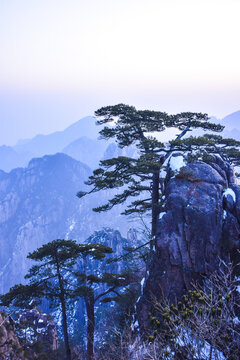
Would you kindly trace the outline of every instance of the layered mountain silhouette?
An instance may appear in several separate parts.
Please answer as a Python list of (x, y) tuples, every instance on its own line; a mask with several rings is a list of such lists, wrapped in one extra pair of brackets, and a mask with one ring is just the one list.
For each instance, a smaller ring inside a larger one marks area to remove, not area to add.
[[(81, 119), (65, 129), (65, 130), (52, 133), (48, 135), (38, 135), (31, 139), (21, 140), (13, 147), (7, 146), (0, 146), (0, 169), (8, 172), (14, 168), (27, 166), (29, 161), (34, 157), (40, 157), (49, 154), (54, 154), (58, 152), (62, 152), (82, 162), (86, 163), (89, 167), (93, 169), (97, 167), (100, 159), (108, 158), (107, 152), (113, 153), (113, 146), (112, 144), (109, 150), (109, 143), (103, 140), (98, 139), (101, 126), (96, 126), (94, 117), (87, 116)], [(240, 140), (240, 111), (237, 111), (220, 120), (214, 117), (211, 118), (211, 121), (224, 124), (225, 128), (222, 134), (226, 137), (231, 137)], [(172, 132), (169, 130), (165, 133), (160, 134), (160, 141), (166, 141), (166, 136), (174, 137)], [(118, 157), (120, 151), (115, 149), (114, 152)], [(191, 135), (201, 135), (200, 133), (192, 132)]]
[(222, 119), (221, 123), (225, 126), (223, 133), (225, 137), (233, 138), (237, 140), (240, 140), (240, 110), (229, 115)]
[(93, 169), (97, 167), (98, 167), (99, 161), (99, 160), (103, 158), (107, 147), (108, 147), (108, 143), (106, 141), (102, 140), (95, 139), (91, 139), (85, 136), (84, 136), (72, 142), (68, 145), (62, 149), (62, 152), (70, 156), (75, 159), (85, 163), (91, 168)]
[(95, 119), (89, 116), (81, 119), (73, 124), (62, 131), (58, 131), (47, 135), (37, 135), (32, 139), (19, 142), (15, 147), (14, 145), (14, 150), (18, 152), (29, 152), (36, 156), (41, 156), (47, 154), (52, 154), (60, 151), (69, 144), (82, 136), (86, 136), (91, 139), (96, 139), (98, 136), (98, 132), (100, 129), (95, 124)]
[[(99, 131), (101, 127), (95, 125), (95, 119), (89, 116), (81, 119), (65, 129), (65, 130), (52, 133), (48, 135), (38, 135), (31, 139), (25, 140), (20, 140), (16, 145), (12, 147), (4, 145), (0, 147), (0, 169), (8, 172), (14, 168), (27, 166), (29, 161), (34, 157), (40, 157), (46, 155), (54, 154), (58, 152), (63, 152), (70, 155), (75, 158), (95, 167), (96, 162), (102, 157), (106, 147), (107, 147), (107, 142), (97, 141)], [(87, 159), (86, 156), (87, 152), (89, 153)], [(95, 151), (91, 151), (93, 147)]]

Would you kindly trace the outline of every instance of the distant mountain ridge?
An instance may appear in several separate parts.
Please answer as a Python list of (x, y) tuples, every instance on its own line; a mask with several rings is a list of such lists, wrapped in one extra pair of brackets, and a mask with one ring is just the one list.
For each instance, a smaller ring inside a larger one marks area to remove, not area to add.
[[(96, 126), (94, 117), (89, 116), (81, 119), (65, 129), (65, 130), (52, 133), (48, 135), (38, 135), (31, 139), (20, 140), (14, 147), (6, 146), (0, 146), (0, 169), (8, 172), (13, 169), (19, 167), (26, 167), (29, 161), (34, 157), (40, 157), (49, 154), (54, 154), (58, 152), (62, 152), (76, 159), (85, 163), (93, 169), (98, 165), (100, 159), (107, 158), (106, 152), (110, 151), (108, 148), (109, 143), (103, 140), (97, 140), (101, 126)], [(240, 111), (236, 111), (220, 120), (214, 117), (210, 120), (217, 123), (222, 123), (225, 127), (222, 135), (226, 137), (231, 137), (240, 140)], [(200, 135), (200, 133), (194, 131), (190, 134), (195, 136)], [(166, 133), (163, 137), (162, 141), (166, 140)], [(114, 151), (117, 156), (118, 151)], [(110, 152), (111, 153), (113, 149), (111, 147)]]
[(229, 138), (233, 138), (237, 140), (240, 140), (240, 111), (237, 111), (225, 117), (221, 120), (222, 125), (226, 126), (225, 127), (223, 134), (224, 136)]
[(31, 154), (23, 152), (21, 153), (16, 152), (13, 148), (9, 146), (3, 145), (4, 146), (0, 146), (0, 169), (5, 171), (9, 171), (17, 167), (22, 167), (27, 164), (27, 163), (31, 157)]
[(33, 138), (29, 140), (23, 141), (13, 147), (16, 152), (29, 152), (36, 156), (42, 156), (48, 154), (52, 154), (60, 151), (69, 144), (75, 140), (82, 136), (86, 136), (89, 138), (96, 139), (98, 135), (98, 130), (99, 130), (95, 124), (95, 119), (89, 116), (81, 119), (65, 129), (65, 130), (52, 133), (48, 135), (38, 135)]
[(230, 114), (225, 117), (221, 120), (221, 123), (225, 126), (230, 130), (235, 129), (233, 128), (238, 129), (240, 130), (240, 111), (236, 111), (236, 112)]
[(54, 154), (58, 152), (62, 152), (62, 150), (73, 142), (82, 137), (88, 138), (90, 142), (97, 139), (100, 128), (95, 125), (95, 118), (90, 116), (81, 119), (68, 127), (64, 131), (59, 131), (46, 135), (38, 135), (31, 139), (20, 140), (16, 145), (12, 147), (4, 145), (0, 147), (0, 169), (8, 172), (14, 168), (27, 166), (28, 162), (34, 157), (40, 157), (46, 155)]
[(70, 156), (75, 159), (85, 163), (92, 169), (96, 168), (99, 164), (99, 160), (103, 158), (105, 152), (108, 146), (108, 142), (107, 142), (103, 140), (91, 139), (85, 136), (83, 136), (72, 142), (62, 149), (62, 152)]

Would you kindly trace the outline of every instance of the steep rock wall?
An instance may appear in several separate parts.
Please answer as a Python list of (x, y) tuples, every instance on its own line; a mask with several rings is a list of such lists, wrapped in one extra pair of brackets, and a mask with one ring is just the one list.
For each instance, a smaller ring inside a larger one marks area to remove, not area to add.
[(232, 260), (237, 261), (238, 255), (240, 227), (240, 187), (236, 186), (233, 170), (228, 164), (216, 156), (213, 162), (208, 163), (198, 162), (191, 163), (182, 168), (179, 173), (172, 176), (170, 170), (165, 192), (166, 199), (164, 213), (160, 214), (154, 251), (148, 266), (147, 277), (144, 283), (143, 294), (137, 305), (137, 310), (140, 326), (146, 327), (148, 322), (148, 313), (154, 298), (158, 300), (165, 297), (174, 302), (181, 297), (191, 286), (192, 281), (201, 279), (203, 275), (208, 275), (217, 269), (220, 257), (226, 261)]

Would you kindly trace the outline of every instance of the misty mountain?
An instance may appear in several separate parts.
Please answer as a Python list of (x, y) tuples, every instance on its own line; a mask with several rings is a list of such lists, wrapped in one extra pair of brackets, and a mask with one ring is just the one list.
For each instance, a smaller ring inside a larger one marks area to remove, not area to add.
[(70, 156), (75, 159), (85, 163), (90, 167), (93, 169), (99, 166), (99, 162), (104, 156), (105, 151), (108, 145), (107, 141), (101, 140), (91, 139), (85, 136), (81, 137), (68, 145), (62, 149), (62, 152)]
[(8, 172), (14, 168), (21, 167), (25, 166), (25, 165), (31, 158), (31, 154), (23, 152), (21, 153), (17, 153), (13, 148), (9, 146), (3, 145), (4, 146), (0, 146), (0, 169), (1, 169)]
[[(91, 151), (91, 140), (97, 139), (98, 133), (101, 128), (95, 125), (95, 119), (89, 116), (84, 118), (83, 118), (73, 124), (62, 131), (58, 131), (47, 135), (38, 135), (31, 139), (20, 140), (16, 145), (12, 147), (4, 145), (0, 147), (0, 170), (9, 171), (18, 167), (25, 167), (32, 158), (39, 157), (49, 154), (54, 154), (61, 151), (76, 140), (82, 137), (89, 138), (89, 146)], [(77, 157), (77, 150), (75, 145), (66, 151), (74, 152), (74, 158), (82, 159), (81, 155)], [(81, 145), (80, 151), (84, 149), (84, 145)]]
[(227, 116), (221, 120), (222, 125), (226, 126), (225, 127), (223, 134), (225, 137), (233, 138), (237, 140), (240, 140), (240, 111), (237, 111)]
[[(232, 138), (238, 140), (240, 140), (240, 111), (236, 112), (232, 113), (222, 119), (219, 119), (213, 116), (212, 117), (211, 116), (209, 121), (218, 124), (225, 126), (224, 130), (220, 133), (218, 134), (226, 138)], [(211, 133), (210, 131), (205, 131), (201, 129), (197, 129), (192, 131), (188, 133), (188, 136), (201, 136), (205, 134), (210, 132)]]
[(123, 156), (136, 158), (138, 155), (138, 149), (134, 146), (130, 146), (123, 148), (119, 148), (116, 143), (110, 143), (106, 149), (103, 155), (103, 160), (108, 159), (115, 157)]
[(95, 124), (95, 119), (89, 116), (81, 119), (65, 129), (65, 130), (52, 133), (48, 135), (37, 135), (32, 139), (19, 142), (13, 149), (17, 152), (28, 152), (36, 156), (42, 156), (48, 154), (53, 154), (61, 151), (65, 147), (75, 140), (82, 136), (86, 136), (92, 139), (96, 139), (98, 135), (99, 128)]
[(225, 117), (221, 120), (221, 123), (225, 126), (230, 130), (235, 128), (240, 129), (240, 111), (236, 111), (236, 112), (230, 114)]
[(29, 262), (26, 258), (27, 254), (44, 244), (57, 238), (74, 239), (82, 242), (96, 230), (100, 230), (104, 227), (111, 227), (120, 231), (124, 236), (130, 227), (134, 227), (134, 223), (130, 223), (128, 228), (126, 217), (120, 215), (124, 208), (120, 206), (116, 207), (107, 213), (94, 213), (92, 208), (104, 203), (112, 194), (108, 192), (100, 192), (81, 199), (76, 198), (76, 192), (86, 190), (86, 185), (84, 184), (91, 172), (90, 168), (82, 163), (62, 153), (32, 159), (27, 168), (17, 168), (8, 173), (0, 170), (0, 245), (1, 249), (0, 256), (0, 293), (7, 291), (10, 286), (23, 281), (29, 266)]
[[(99, 160), (109, 158), (113, 156), (117, 156), (124, 155), (122, 150), (118, 148), (114, 144), (110, 144), (103, 140), (97, 140), (101, 127), (95, 125), (95, 119), (89, 116), (81, 119), (64, 130), (55, 132), (48, 135), (38, 135), (31, 139), (20, 140), (14, 147), (6, 146), (0, 146), (0, 169), (8, 172), (14, 168), (27, 166), (28, 162), (34, 157), (39, 157), (48, 154), (54, 154), (58, 152), (63, 152), (77, 160), (84, 162), (93, 169), (98, 166)], [(236, 139), (240, 139), (240, 111), (229, 115), (221, 120), (211, 116), (211, 122), (222, 123), (226, 128), (222, 134), (226, 137), (232, 137)], [(164, 142), (171, 138), (174, 138), (175, 130), (168, 129), (164, 132), (159, 134), (159, 140)], [(192, 131), (190, 135), (196, 136), (203, 135), (205, 132)], [(132, 150), (127, 150), (126, 156), (131, 156)]]

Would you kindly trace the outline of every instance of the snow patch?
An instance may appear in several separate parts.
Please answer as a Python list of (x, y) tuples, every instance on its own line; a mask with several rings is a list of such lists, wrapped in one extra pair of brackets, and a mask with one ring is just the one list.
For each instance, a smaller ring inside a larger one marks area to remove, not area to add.
[(71, 232), (74, 228), (76, 223), (74, 219), (69, 227), (69, 229)]
[(9, 258), (7, 262), (3, 267), (1, 270), (0, 275), (1, 276), (2, 276), (5, 270), (11, 261), (11, 258)]
[(227, 211), (225, 209), (223, 212), (223, 219), (226, 219), (227, 215)]
[(131, 324), (131, 330), (133, 331), (139, 327), (139, 324), (137, 319), (135, 322)]
[(232, 196), (234, 202), (236, 202), (236, 195), (234, 191), (230, 188), (229, 188), (225, 190), (223, 194), (224, 197), (227, 197), (228, 195)]
[(165, 212), (161, 212), (159, 215), (159, 219), (160, 219), (167, 213)]
[(240, 323), (240, 321), (238, 317), (236, 317), (233, 319), (233, 323), (236, 325), (239, 325)]
[(177, 155), (179, 156), (172, 156), (169, 161), (169, 166), (174, 173), (176, 173), (180, 171), (180, 169), (186, 165), (184, 158), (182, 155)]
[(145, 276), (143, 279), (142, 277), (141, 284), (141, 296), (143, 293), (143, 289), (145, 281)]
[(202, 342), (202, 340), (197, 337), (192, 336), (190, 331), (186, 329), (182, 329), (181, 333), (179, 335), (176, 340), (176, 342), (180, 347), (185, 346), (189, 344), (192, 344), (196, 355), (194, 355), (193, 359), (199, 359), (199, 355), (201, 359), (210, 359), (210, 354), (212, 354), (211, 360), (227, 360), (221, 351), (218, 350), (214, 348), (206, 341), (207, 342)]
[(73, 218), (71, 222), (71, 223), (65, 236), (65, 240), (66, 238), (68, 241), (70, 233), (72, 232), (75, 227), (76, 223), (76, 222)]

